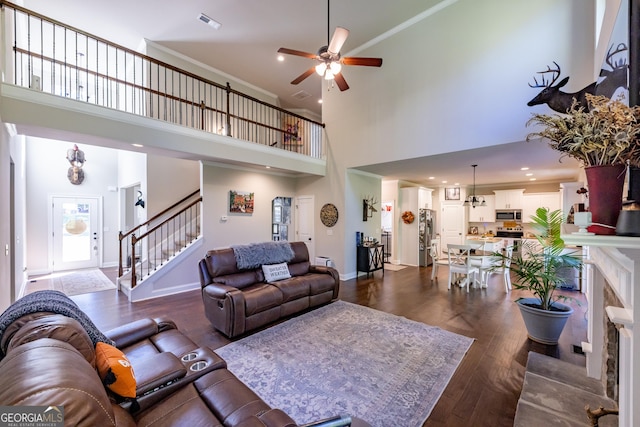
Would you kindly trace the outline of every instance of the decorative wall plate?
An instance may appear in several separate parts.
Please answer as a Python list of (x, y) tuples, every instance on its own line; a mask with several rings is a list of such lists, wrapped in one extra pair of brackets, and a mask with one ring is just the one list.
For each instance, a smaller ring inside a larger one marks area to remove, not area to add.
[(335, 205), (331, 204), (332, 203), (327, 203), (321, 208), (320, 215), (321, 222), (328, 227), (333, 227), (337, 223), (338, 217), (338, 211)]

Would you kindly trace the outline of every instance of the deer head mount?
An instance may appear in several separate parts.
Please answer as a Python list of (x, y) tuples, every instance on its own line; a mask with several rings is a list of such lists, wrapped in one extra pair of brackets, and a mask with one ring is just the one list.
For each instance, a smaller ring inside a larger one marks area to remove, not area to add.
[(536, 72), (541, 75), (540, 82), (534, 75), (534, 84), (528, 83), (531, 88), (543, 88), (539, 94), (527, 103), (528, 106), (546, 104), (555, 111), (565, 114), (575, 99), (579, 105), (589, 109), (585, 94), (601, 95), (611, 98), (617, 89), (621, 87), (627, 88), (627, 65), (626, 56), (615, 59), (616, 55), (625, 54), (628, 49), (624, 43), (619, 43), (615, 49), (611, 46), (607, 53), (606, 62), (612, 70), (601, 69), (600, 76), (604, 78), (598, 82), (594, 82), (579, 91), (572, 93), (564, 92), (559, 90), (568, 83), (569, 77), (563, 78), (559, 83), (555, 84), (561, 74), (561, 67), (554, 61), (555, 69), (548, 66), (546, 70)]
[(368, 219), (372, 217), (374, 212), (378, 212), (374, 205), (378, 203), (378, 202), (375, 196), (366, 196), (363, 200), (363, 221), (367, 221)]

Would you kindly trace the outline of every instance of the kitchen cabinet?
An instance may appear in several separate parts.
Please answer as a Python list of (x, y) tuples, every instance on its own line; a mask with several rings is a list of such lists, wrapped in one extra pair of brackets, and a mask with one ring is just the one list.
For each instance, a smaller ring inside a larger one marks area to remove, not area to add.
[(524, 189), (514, 189), (512, 190), (494, 190), (495, 196), (495, 209), (523, 209), (523, 197)]
[(495, 222), (495, 196), (491, 195), (483, 196), (486, 202), (486, 206), (478, 206), (474, 208), (470, 206), (468, 209), (469, 210), (468, 219), (469, 222)]
[(549, 192), (545, 193), (541, 193), (523, 194), (523, 210), (522, 221), (525, 223), (531, 223), (531, 216), (535, 215), (536, 211), (539, 207), (544, 207), (549, 208), (551, 212), (560, 208), (560, 192)]

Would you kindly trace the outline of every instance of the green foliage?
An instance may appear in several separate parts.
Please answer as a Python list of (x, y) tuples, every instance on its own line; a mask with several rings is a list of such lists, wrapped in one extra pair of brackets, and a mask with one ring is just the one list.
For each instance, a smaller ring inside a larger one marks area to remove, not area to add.
[(540, 130), (527, 134), (527, 142), (537, 136), (547, 140), (550, 146), (563, 154), (576, 159), (586, 166), (621, 164), (628, 162), (632, 165), (640, 165), (640, 106), (630, 107), (619, 99), (613, 101), (606, 97), (586, 94), (588, 108), (580, 106), (575, 99), (567, 114), (533, 114), (532, 118), (527, 122), (527, 126), (534, 124), (542, 126)]
[[(546, 208), (537, 208), (536, 215), (532, 216), (534, 233), (538, 242), (527, 242), (523, 244), (521, 254), (512, 256), (510, 269), (517, 279), (513, 284), (516, 289), (527, 290), (539, 299), (541, 308), (545, 310), (551, 310), (554, 302), (566, 298), (554, 295), (557, 287), (565, 283), (562, 273), (563, 268), (581, 268), (582, 260), (576, 251), (568, 252), (564, 242), (560, 236), (563, 217), (561, 210), (550, 211)], [(497, 253), (501, 257), (505, 258), (505, 255)]]

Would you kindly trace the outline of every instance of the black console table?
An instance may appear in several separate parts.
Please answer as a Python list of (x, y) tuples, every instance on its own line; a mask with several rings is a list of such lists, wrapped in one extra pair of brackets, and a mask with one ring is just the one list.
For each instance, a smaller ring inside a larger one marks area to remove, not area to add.
[(367, 272), (367, 279), (369, 274), (381, 269), (384, 275), (384, 245), (376, 245), (374, 246), (357, 246), (357, 271)]

